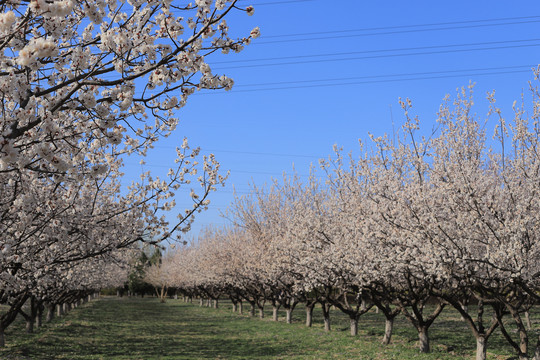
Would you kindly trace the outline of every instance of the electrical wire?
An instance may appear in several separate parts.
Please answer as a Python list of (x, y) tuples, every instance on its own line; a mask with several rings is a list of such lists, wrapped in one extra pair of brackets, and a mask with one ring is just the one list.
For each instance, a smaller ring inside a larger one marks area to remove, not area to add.
[(212, 62), (212, 65), (221, 64), (227, 64), (249, 62), (254, 62), (278, 60), (324, 57), (347, 55), (353, 55), (375, 53), (383, 52), (404, 51), (422, 50), (431, 49), (439, 49), (457, 47), (502, 44), (509, 44), (523, 42), (531, 42), (540, 41), (540, 38), (535, 38), (531, 39), (513, 40), (468, 43), (460, 44), (437, 45), (417, 47), (396, 48), (392, 49), (369, 50), (346, 52), (319, 54), (300, 55), (277, 57), (261, 58), (241, 60), (217, 61)]
[(339, 81), (382, 78), (424, 75), (468, 72), (479, 71), (485, 71), (509, 69), (516, 69), (531, 70), (537, 67), (537, 64), (532, 64), (528, 65), (521, 65), (498, 67), (491, 67), (479, 68), (438, 71), (421, 72), (407, 73), (401, 73), (382, 75), (373, 75), (349, 77), (323, 79), (301, 80), (276, 82), (249, 84), (239, 84), (234, 86), (235, 88), (242, 87), (267, 86), (292, 84), (309, 83), (318, 82)]
[[(322, 84), (302, 85), (277, 87), (261, 88), (238, 90), (233, 89), (227, 93), (240, 93), (264, 91), (286, 90), (291, 89), (295, 89), (329, 87), (353, 85), (371, 84), (378, 83), (385, 83), (405, 81), (427, 80), (436, 79), (448, 78), (485, 76), (490, 75), (501, 75), (508, 74), (532, 72), (532, 67), (528, 69), (508, 71), (498, 71), (478, 73), (472, 73), (454, 74), (453, 71), (449, 71), (447, 75), (422, 76), (416, 77), (393, 79), (372, 80), (348, 82), (339, 82), (327, 84)], [(222, 94), (219, 92), (206, 91), (208, 92), (201, 92), (193, 94), (192, 96), (212, 94)], [(444, 74), (446, 72), (429, 72), (426, 74), (435, 74), (440, 73)], [(372, 77), (385, 77), (384, 75), (380, 75)], [(369, 79), (369, 76), (364, 77)], [(360, 79), (363, 77), (357, 77)]]
[(287, 37), (306, 36), (328, 34), (334, 34), (355, 32), (400, 29), (404, 29), (418, 27), (439, 26), (454, 25), (475, 23), (484, 22), (506, 21), (513, 20), (540, 19), (540, 15), (532, 15), (529, 16), (497, 18), (487, 19), (471, 20), (461, 21), (445, 22), (421, 24), (405, 25), (389, 26), (379, 27), (363, 28), (351, 29), (328, 31), (311, 32), (291, 34), (271, 35), (264, 35), (260, 38), (278, 38)]
[[(279, 43), (297, 42), (302, 41), (324, 40), (331, 39), (335, 40), (338, 39), (356, 37), (375, 36), (384, 35), (401, 34), (419, 32), (434, 31), (449, 30), (462, 29), (477, 28), (499, 26), (533, 23), (539, 23), (540, 20), (531, 20), (527, 21), (510, 22), (495, 24), (482, 24), (474, 25), (454, 26), (437, 28), (421, 29), (407, 30), (391, 31), (377, 32), (365, 34), (354, 34), (335, 36), (329, 36), (294, 39), (289, 39), (266, 41), (256, 41), (252, 42), (252, 45), (274, 44)], [(262, 35), (260, 39), (265, 39)]]
[(495, 46), (480, 48), (462, 49), (431, 51), (418, 52), (399, 54), (387, 54), (351, 57), (332, 59), (306, 60), (264, 64), (243, 65), (219, 67), (214, 70), (220, 70), (244, 68), (251, 68), (268, 67), (288, 65), (295, 65), (311, 63), (317, 63), (334, 62), (356, 60), (387, 58), (410, 56), (425, 55), (456, 53), (475, 51), (495, 50), (515, 48), (523, 48), (540, 46), (540, 42), (535, 44), (513, 45), (503, 46)]

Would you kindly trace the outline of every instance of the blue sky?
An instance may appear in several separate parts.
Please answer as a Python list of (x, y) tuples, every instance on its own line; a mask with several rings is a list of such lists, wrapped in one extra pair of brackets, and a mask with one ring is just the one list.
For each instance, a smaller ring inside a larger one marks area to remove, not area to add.
[[(233, 199), (233, 185), (241, 195), (249, 190), (249, 183), (261, 185), (295, 166), (298, 174), (308, 174), (310, 164), (332, 154), (333, 143), (348, 151), (357, 149), (358, 139), (366, 140), (369, 133), (379, 135), (392, 132), (393, 122), (397, 128), (404, 120), (397, 98), (410, 98), (423, 126), (429, 128), (434, 124), (437, 110), (445, 94), (455, 94), (457, 88), (475, 82), (476, 113), (483, 119), (487, 112), (485, 92), (494, 90), (504, 116), (512, 117), (512, 102), (519, 99), (533, 77), (530, 67), (540, 63), (540, 3), (536, 1), (345, 1), (337, 2), (322, 0), (241, 0), (241, 5), (255, 5), (255, 16), (234, 15), (227, 20), (233, 34), (245, 37), (254, 26), (260, 26), (262, 36), (240, 54), (218, 55), (208, 61), (215, 73), (223, 73), (235, 79), (235, 88), (231, 92), (219, 91), (201, 93), (191, 97), (187, 106), (179, 112), (180, 124), (175, 134), (158, 145), (148, 158), (144, 170), (164, 175), (174, 160), (174, 147), (180, 145), (185, 135), (193, 146), (200, 146), (203, 153), (214, 153), (224, 169), (232, 172), (226, 186), (212, 194), (210, 209), (198, 215), (190, 236), (195, 236), (203, 225), (227, 223), (219, 215)], [(138, 161), (127, 159), (125, 168), (126, 182), (141, 171)], [(185, 188), (176, 197), (178, 212), (190, 204), (189, 189)]]

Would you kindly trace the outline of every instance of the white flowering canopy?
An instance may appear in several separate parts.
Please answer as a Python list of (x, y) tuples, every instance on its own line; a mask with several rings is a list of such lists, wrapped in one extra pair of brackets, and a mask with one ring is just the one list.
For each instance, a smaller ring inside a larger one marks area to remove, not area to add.
[[(211, 154), (198, 161), (199, 150), (190, 148), (186, 139), (177, 149), (177, 161), (164, 180), (146, 173), (126, 191), (121, 192), (120, 181), (123, 156), (135, 153), (143, 157), (156, 141), (171, 134), (178, 124), (176, 112), (184, 106), (189, 96), (200, 89), (230, 89), (234, 81), (226, 76), (214, 74), (207, 60), (215, 52), (239, 52), (261, 33), (257, 27), (245, 38), (231, 39), (225, 17), (234, 10), (253, 14), (253, 7), (239, 8), (236, 0), (162, 1), (50, 0), (10, 1), (0, 3), (0, 94), (2, 101), (0, 112), (0, 298), (3, 303), (32, 291), (43, 294), (62, 284), (63, 269), (80, 266), (87, 269), (93, 264), (103, 269), (103, 262), (86, 260), (96, 257), (104, 258), (119, 249), (128, 248), (138, 241), (158, 242), (169, 238), (179, 230), (188, 231), (194, 214), (206, 208), (209, 193), (227, 178), (218, 172), (219, 164)], [(170, 224), (159, 212), (174, 209), (174, 190), (191, 183), (192, 176), (203, 190), (192, 193), (193, 206), (179, 214), (176, 224)], [(70, 277), (85, 272), (72, 269)]]

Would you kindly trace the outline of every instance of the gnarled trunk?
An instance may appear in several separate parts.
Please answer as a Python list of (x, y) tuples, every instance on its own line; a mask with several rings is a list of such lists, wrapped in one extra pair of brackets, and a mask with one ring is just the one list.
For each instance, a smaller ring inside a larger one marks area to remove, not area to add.
[(385, 332), (383, 340), (382, 339), (382, 344), (386, 345), (390, 344), (391, 338), (392, 337), (394, 321), (394, 317), (390, 318), (386, 318), (385, 323)]
[(291, 308), (287, 308), (286, 311), (286, 322), (287, 324), (291, 324), (292, 322), (292, 315), (293, 309)]
[(325, 331), (329, 332), (331, 330), (330, 317), (330, 313), (329, 315), (330, 309), (330, 305), (325, 303), (322, 304), (322, 308), (324, 323), (324, 327)]
[(27, 319), (26, 320), (26, 333), (33, 333), (34, 329), (34, 321), (36, 320), (30, 317)]
[(430, 345), (429, 341), (428, 328), (426, 327), (420, 327), (418, 330), (419, 341), (420, 351), (423, 353), (429, 353), (430, 351)]
[(277, 306), (273, 306), (273, 321), (278, 321), (278, 313), (279, 307)]
[(476, 345), (477, 343), (476, 352), (476, 360), (486, 360), (487, 352), (487, 340), (486, 338), (482, 336), (478, 336), (476, 339)]
[(354, 316), (350, 316), (350, 332), (352, 336), (356, 336), (358, 333), (358, 317)]
[(6, 347), (5, 346), (5, 337), (4, 330), (1, 326), (0, 329), (0, 348)]
[(37, 314), (35, 320), (35, 327), (38, 328), (42, 326), (43, 312), (43, 306), (40, 304), (37, 309)]
[(54, 318), (55, 305), (53, 304), (49, 304), (48, 303), (47, 308), (46, 322), (51, 322)]
[(528, 332), (529, 331), (530, 331), (532, 327), (531, 321), (530, 318), (530, 311), (528, 310), (526, 311), (525, 312), (525, 320)]
[(310, 305), (312, 306), (306, 306), (306, 325), (307, 327), (311, 327), (312, 325), (313, 313), (314, 305)]
[(538, 337), (536, 346), (534, 356), (534, 360), (540, 360), (540, 334)]

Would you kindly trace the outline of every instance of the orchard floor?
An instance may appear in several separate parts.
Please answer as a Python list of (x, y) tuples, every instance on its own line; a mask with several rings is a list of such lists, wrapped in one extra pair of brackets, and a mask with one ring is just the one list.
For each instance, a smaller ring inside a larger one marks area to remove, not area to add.
[[(379, 343), (385, 326), (382, 315), (371, 312), (361, 317), (358, 337), (351, 337), (348, 332), (348, 320), (337, 311), (332, 312), (333, 330), (327, 334), (321, 326), (320, 308), (315, 310), (313, 328), (306, 328), (303, 322), (304, 311), (300, 308), (295, 310), (292, 324), (271, 321), (270, 308), (263, 320), (231, 312), (230, 305), (221, 303), (219, 309), (208, 308), (169, 299), (164, 305), (155, 298), (126, 298), (106, 297), (86, 304), (42, 327), (33, 334), (24, 334), (22, 322), (13, 324), (6, 333), (7, 347), (0, 350), (0, 359), (206, 359), (450, 359), (474, 359), (475, 341), (468, 329), (455, 312), (447, 309), (434, 324), (430, 332), (433, 352), (429, 354), (420, 354), (417, 349), (414, 329), (402, 318), (397, 321), (392, 344), (384, 347)], [(488, 359), (510, 359), (513, 353), (497, 333), (489, 340)], [(531, 332), (531, 341), (536, 341)], [(534, 321), (539, 316), (535, 312)]]

